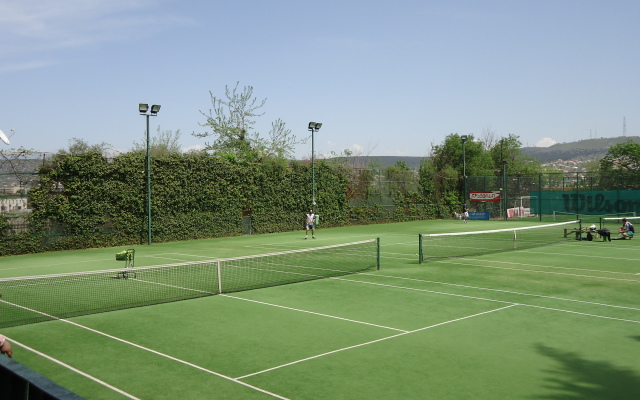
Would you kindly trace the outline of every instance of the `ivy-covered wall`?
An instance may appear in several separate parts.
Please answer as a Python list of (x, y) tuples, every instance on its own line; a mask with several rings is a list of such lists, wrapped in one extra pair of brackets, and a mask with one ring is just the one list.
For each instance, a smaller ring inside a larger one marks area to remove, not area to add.
[[(303, 163), (270, 160), (262, 163), (235, 163), (225, 159), (204, 154), (200, 155), (174, 155), (152, 159), (151, 180), (152, 242), (165, 242), (192, 239), (242, 235), (242, 215), (250, 215), (254, 233), (265, 233), (303, 229), (304, 214), (311, 205), (311, 166)], [(29, 232), (2, 238), (0, 242), (0, 255), (17, 254), (40, 251), (140, 244), (147, 240), (146, 154), (138, 152), (125, 154), (109, 160), (97, 153), (58, 156), (40, 169), (40, 186), (29, 191), (29, 205), (33, 211), (29, 218)], [(316, 161), (315, 172), (317, 206), (315, 210), (321, 217), (322, 227), (338, 226), (348, 224), (348, 206), (346, 199), (347, 178), (342, 168)]]

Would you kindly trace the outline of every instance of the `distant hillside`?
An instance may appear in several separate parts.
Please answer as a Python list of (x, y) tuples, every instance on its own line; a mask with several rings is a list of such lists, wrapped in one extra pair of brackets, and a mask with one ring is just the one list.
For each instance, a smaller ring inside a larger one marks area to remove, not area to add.
[(592, 159), (598, 159), (603, 157), (607, 153), (609, 148), (617, 144), (626, 142), (632, 140), (637, 143), (640, 143), (640, 137), (636, 136), (621, 136), (623, 137), (592, 139), (587, 139), (575, 142), (564, 143), (560, 143), (547, 147), (524, 147), (523, 151), (525, 155), (530, 156), (543, 163), (559, 160)]

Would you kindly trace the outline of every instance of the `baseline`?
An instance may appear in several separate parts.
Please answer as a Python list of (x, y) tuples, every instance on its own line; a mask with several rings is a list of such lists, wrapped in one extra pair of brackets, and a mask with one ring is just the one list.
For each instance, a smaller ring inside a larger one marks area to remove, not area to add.
[(444, 295), (449, 296), (460, 297), (494, 302), (538, 308), (588, 316), (593, 317), (614, 320), (628, 322), (640, 324), (640, 321), (612, 317), (594, 314), (583, 313), (575, 311), (533, 305), (529, 304), (484, 298), (476, 296), (471, 296), (444, 292), (418, 288), (414, 288), (403, 286), (371, 282), (352, 280), (352, 279), (332, 277), (331, 279), (360, 283), (397, 289), (403, 289)]
[(518, 304), (511, 304), (499, 308), (451, 320), (409, 331), (363, 343), (334, 350), (313, 356), (287, 363), (274, 367), (235, 378), (236, 379), (243, 379), (278, 369), (297, 364), (310, 360), (315, 359), (340, 352), (365, 346), (376, 343), (425, 330), (456, 322), (506, 309), (516, 306)]
[(496, 266), (474, 264), (468, 263), (448, 261), (437, 261), (435, 262), (456, 265), (461, 265), (492, 269), (507, 270), (522, 272), (535, 273), (558, 275), (586, 278), (609, 280), (632, 282), (636, 282), (640, 283), (640, 280), (636, 279), (629, 279), (609, 277), (602, 277), (590, 275), (574, 274), (561, 272), (547, 271), (541, 271), (531, 270), (516, 268), (512, 268)]
[(36, 310), (30, 310), (33, 312), (48, 316), (52, 319), (66, 323), (111, 339), (151, 353), (185, 365), (201, 371), (218, 377), (223, 379), (228, 380), (246, 387), (263, 393), (282, 400), (291, 400), (287, 398), (239, 380), (220, 373), (213, 371), (179, 358), (166, 354), (118, 337), (109, 334), (80, 324), (66, 319), (61, 319)]

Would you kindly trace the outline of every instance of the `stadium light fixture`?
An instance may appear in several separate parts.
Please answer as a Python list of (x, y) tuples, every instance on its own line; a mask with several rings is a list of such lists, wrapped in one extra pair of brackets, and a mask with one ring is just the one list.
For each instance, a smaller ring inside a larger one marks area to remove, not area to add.
[(160, 109), (161, 105), (152, 105), (150, 110), (148, 104), (139, 103), (139, 112), (146, 117), (146, 175), (147, 197), (147, 218), (148, 222), (147, 227), (148, 245), (152, 245), (152, 227), (151, 204), (151, 173), (150, 169), (151, 165), (150, 150), (150, 140), (149, 117), (152, 116), (156, 116)]
[(311, 156), (312, 166), (312, 204), (314, 208), (316, 204), (315, 193), (315, 157), (314, 140), (314, 136), (315, 132), (319, 131), (322, 126), (322, 123), (309, 122), (308, 129), (311, 133), (312, 143), (312, 152)]

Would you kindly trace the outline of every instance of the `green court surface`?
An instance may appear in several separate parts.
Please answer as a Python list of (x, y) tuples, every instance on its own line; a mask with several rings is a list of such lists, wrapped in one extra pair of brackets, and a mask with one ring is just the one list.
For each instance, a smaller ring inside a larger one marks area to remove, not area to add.
[[(1, 331), (13, 341), (14, 359), (87, 399), (571, 399), (640, 399), (640, 240), (590, 241), (567, 240), (560, 244), (472, 257), (443, 258), (418, 264), (418, 234), (509, 228), (536, 224), (520, 221), (420, 221), (414, 222), (326, 229), (316, 231), (317, 239), (304, 240), (304, 231), (136, 246), (135, 267), (278, 252), (381, 238), (381, 268), (362, 273), (76, 317), (5, 328)], [(0, 260), (0, 278), (121, 268), (114, 255), (125, 247), (5, 257)]]

